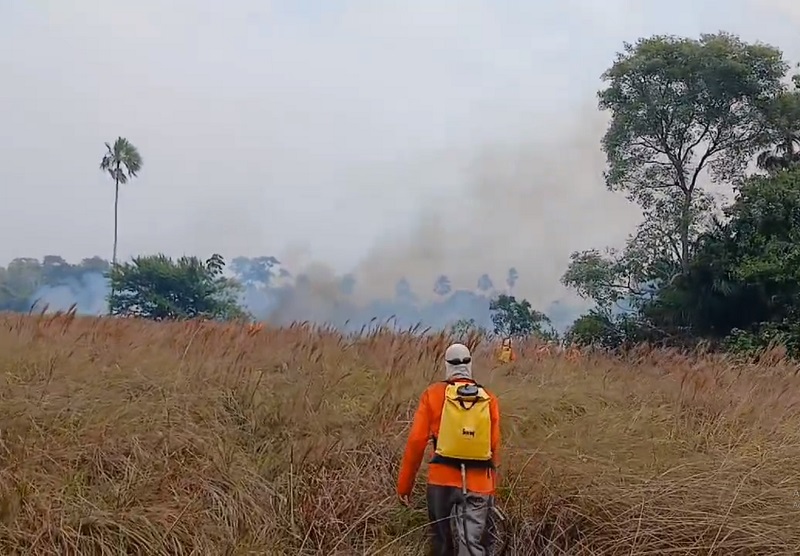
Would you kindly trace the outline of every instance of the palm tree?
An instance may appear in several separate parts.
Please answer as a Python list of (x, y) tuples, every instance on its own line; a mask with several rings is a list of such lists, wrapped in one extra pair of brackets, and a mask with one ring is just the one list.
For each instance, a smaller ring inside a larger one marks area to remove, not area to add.
[(519, 273), (515, 267), (508, 268), (506, 283), (508, 287), (508, 295), (510, 296), (517, 281), (519, 277)]
[(101, 170), (108, 173), (115, 182), (114, 223), (114, 235), (112, 265), (116, 265), (117, 257), (118, 231), (118, 213), (119, 191), (120, 184), (126, 184), (130, 178), (136, 177), (142, 166), (142, 158), (135, 146), (123, 137), (118, 137), (113, 146), (106, 142), (107, 153), (103, 156), (100, 166)]
[(452, 291), (452, 285), (450, 279), (445, 275), (440, 275), (435, 282), (433, 290), (437, 295), (444, 296), (448, 294)]
[(484, 273), (479, 278), (477, 283), (477, 287), (480, 291), (485, 292), (493, 288), (493, 283), (491, 279), (488, 274)]

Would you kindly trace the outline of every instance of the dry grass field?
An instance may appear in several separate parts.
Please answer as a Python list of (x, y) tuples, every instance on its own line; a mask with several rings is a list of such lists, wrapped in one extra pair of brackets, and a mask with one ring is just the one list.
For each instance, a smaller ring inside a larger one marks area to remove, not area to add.
[[(357, 340), (305, 326), (276, 330), (198, 323), (181, 324), (52, 316), (1, 315), (0, 320), (0, 553), (43, 555), (157, 554), (422, 555), (425, 528), (423, 467), (413, 510), (399, 506), (394, 497), (396, 471), (411, 413), (423, 387), (442, 376), (441, 355), (448, 339), (378, 331)], [(800, 381), (794, 367), (777, 356), (746, 364), (707, 356), (645, 351), (624, 361), (594, 355), (574, 362), (557, 355), (540, 360), (529, 356), (535, 348), (523, 347), (517, 362), (495, 369), (487, 344), (476, 348), (477, 376), (499, 396), (503, 415), (504, 447), (500, 498), (514, 534), (509, 554), (710, 554), (800, 554)]]

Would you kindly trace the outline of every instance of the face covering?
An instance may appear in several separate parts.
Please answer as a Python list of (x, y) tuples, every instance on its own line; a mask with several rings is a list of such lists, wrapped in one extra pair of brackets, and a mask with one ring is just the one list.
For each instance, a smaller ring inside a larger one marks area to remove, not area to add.
[[(453, 344), (447, 350), (445, 354), (445, 372), (446, 380), (452, 380), (461, 378), (468, 379), (472, 379), (472, 369), (471, 354), (468, 348), (462, 344)], [(463, 361), (465, 360), (469, 361), (465, 363), (453, 364), (448, 361)]]

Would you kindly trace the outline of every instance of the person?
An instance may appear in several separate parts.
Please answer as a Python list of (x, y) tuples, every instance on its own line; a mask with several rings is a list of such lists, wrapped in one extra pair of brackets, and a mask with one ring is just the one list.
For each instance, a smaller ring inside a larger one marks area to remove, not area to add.
[(434, 454), (429, 463), (426, 498), (430, 528), (430, 538), (433, 556), (452, 555), (455, 549), (450, 519), (452, 511), (456, 509), (456, 528), (459, 534), (459, 556), (483, 556), (489, 553), (491, 540), (486, 532), (496, 489), (500, 442), (500, 412), (497, 398), (472, 379), (472, 355), (466, 345), (456, 343), (448, 347), (445, 353), (445, 380), (429, 385), (421, 396), (409, 433), (398, 476), (397, 494), (403, 504), (410, 505), (410, 498), (416, 476), (428, 443), (432, 439)]
[(510, 336), (502, 340), (501, 346), (497, 357), (499, 362), (503, 364), (509, 363), (515, 361), (516, 357), (512, 345)]

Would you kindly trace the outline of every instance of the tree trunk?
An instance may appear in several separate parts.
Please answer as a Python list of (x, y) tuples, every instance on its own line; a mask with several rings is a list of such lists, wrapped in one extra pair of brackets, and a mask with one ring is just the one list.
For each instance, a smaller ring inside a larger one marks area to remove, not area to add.
[(118, 212), (119, 190), (119, 182), (118, 177), (115, 183), (115, 192), (114, 215), (114, 234), (113, 247), (112, 262), (112, 266), (116, 266), (117, 256), (118, 230)]
[(689, 265), (689, 259), (690, 255), (689, 250), (690, 244), (689, 235), (689, 231), (691, 223), (691, 195), (685, 195), (681, 213), (680, 239), (681, 247), (681, 272), (684, 276), (688, 273)]
[[(112, 260), (112, 271), (116, 267), (117, 255), (118, 233), (118, 212), (119, 190), (119, 178), (116, 176), (115, 183), (115, 191), (114, 214), (114, 234)], [(112, 314), (112, 301), (114, 294), (113, 280), (111, 283), (111, 288), (109, 300), (109, 314)]]

